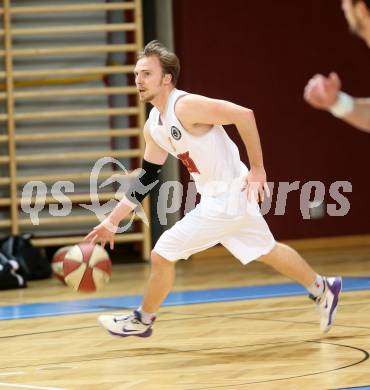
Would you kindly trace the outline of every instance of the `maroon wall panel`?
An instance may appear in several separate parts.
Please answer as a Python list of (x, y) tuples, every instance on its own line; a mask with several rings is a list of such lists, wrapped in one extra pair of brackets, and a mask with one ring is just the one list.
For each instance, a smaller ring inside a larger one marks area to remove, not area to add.
[[(175, 45), (183, 67), (178, 88), (212, 97), (226, 99), (253, 109), (255, 113), (262, 141), (265, 163), (269, 181), (300, 181), (319, 180), (324, 183), (327, 193), (331, 183), (340, 179), (352, 182), (352, 193), (346, 194), (351, 204), (350, 212), (344, 217), (327, 217), (313, 220), (304, 220), (299, 209), (299, 191), (291, 192), (288, 196), (286, 213), (282, 216), (276, 216), (273, 209), (265, 216), (272, 230), (278, 239), (369, 233), (370, 229), (369, 195), (370, 135), (357, 131), (326, 113), (317, 111), (308, 106), (302, 99), (303, 89), (308, 79), (315, 73), (337, 71), (343, 82), (343, 89), (354, 96), (370, 96), (370, 51), (362, 41), (350, 34), (338, 0), (278, 0), (261, 1), (237, 0), (223, 3), (212, 0), (174, 0)], [(243, 160), (247, 161), (245, 150), (235, 129), (230, 128), (230, 135), (241, 146)]]

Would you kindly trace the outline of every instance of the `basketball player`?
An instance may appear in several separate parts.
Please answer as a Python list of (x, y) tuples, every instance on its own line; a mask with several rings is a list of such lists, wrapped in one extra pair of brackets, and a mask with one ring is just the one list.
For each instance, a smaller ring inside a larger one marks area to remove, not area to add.
[[(321, 320), (321, 331), (326, 332), (332, 327), (342, 285), (341, 277), (326, 278), (316, 273), (296, 251), (285, 245), (276, 242), (259, 210), (257, 201), (263, 201), (264, 193), (268, 190), (259, 136), (253, 111), (227, 101), (217, 100), (184, 92), (175, 88), (180, 68), (178, 58), (157, 41), (151, 41), (140, 55), (135, 67), (136, 85), (141, 102), (150, 102), (153, 106), (144, 128), (146, 145), (143, 160), (143, 173), (108, 217), (88, 234), (85, 239), (94, 243), (100, 242), (104, 246), (108, 241), (113, 249), (114, 235), (121, 220), (128, 216), (146, 194), (144, 190), (157, 180), (158, 174), (169, 153), (182, 161), (194, 179), (198, 192), (202, 195), (200, 203), (160, 237), (151, 254), (151, 270), (142, 305), (131, 314), (121, 316), (101, 315), (98, 320), (105, 329), (114, 335), (147, 337), (151, 335), (156, 313), (173, 286), (177, 261), (220, 243), (244, 264), (257, 260), (270, 266), (306, 287), (319, 309)], [(241, 162), (238, 149), (221, 126), (235, 124), (247, 149), (250, 165), (250, 170)]]
[[(331, 73), (328, 77), (318, 74), (312, 77), (305, 88), (304, 97), (309, 104), (318, 109), (329, 111), (335, 116), (363, 131), (370, 132), (370, 98), (355, 98), (341, 91), (341, 81), (336, 73)], [(364, 40), (370, 48), (370, 0), (342, 0), (342, 6), (345, 16), (352, 31)]]

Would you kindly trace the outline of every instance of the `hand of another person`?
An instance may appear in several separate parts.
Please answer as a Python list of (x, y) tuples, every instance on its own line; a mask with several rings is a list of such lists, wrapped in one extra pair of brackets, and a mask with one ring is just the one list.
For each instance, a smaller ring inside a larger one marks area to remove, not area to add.
[(328, 109), (335, 104), (339, 93), (341, 88), (341, 81), (336, 73), (330, 73), (329, 77), (326, 77), (320, 74), (317, 74), (310, 79), (304, 90), (304, 97), (305, 101), (315, 108), (324, 110)]

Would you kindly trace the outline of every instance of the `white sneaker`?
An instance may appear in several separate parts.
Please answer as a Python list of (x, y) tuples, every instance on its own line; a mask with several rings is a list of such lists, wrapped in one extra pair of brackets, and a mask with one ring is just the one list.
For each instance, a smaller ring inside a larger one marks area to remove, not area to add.
[(142, 323), (141, 317), (141, 313), (139, 311), (135, 310), (132, 314), (124, 316), (102, 315), (98, 317), (98, 321), (102, 327), (106, 329), (110, 334), (117, 336), (125, 337), (132, 336), (143, 337), (147, 337), (151, 336), (152, 332), (152, 325), (155, 320), (155, 316), (152, 320), (150, 324), (146, 324)]
[(324, 277), (324, 290), (323, 295), (319, 297), (309, 296), (316, 302), (320, 315), (320, 328), (323, 333), (327, 333), (333, 325), (336, 314), (339, 297), (342, 287), (342, 277), (332, 277), (328, 278)]

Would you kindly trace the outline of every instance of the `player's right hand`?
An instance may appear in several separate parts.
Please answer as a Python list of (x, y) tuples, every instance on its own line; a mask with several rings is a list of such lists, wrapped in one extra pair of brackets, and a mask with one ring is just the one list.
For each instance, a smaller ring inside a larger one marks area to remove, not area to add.
[(304, 90), (304, 100), (308, 103), (315, 108), (327, 110), (336, 103), (337, 98), (341, 88), (341, 81), (336, 73), (330, 73), (329, 77), (326, 77), (320, 74), (317, 74), (310, 79), (306, 86)]
[(115, 234), (118, 229), (118, 225), (112, 222), (108, 217), (102, 222), (98, 225), (93, 228), (91, 232), (84, 237), (84, 242), (90, 242), (94, 244), (100, 243), (103, 249), (107, 242), (109, 242), (110, 247), (113, 251), (114, 245), (114, 238)]

